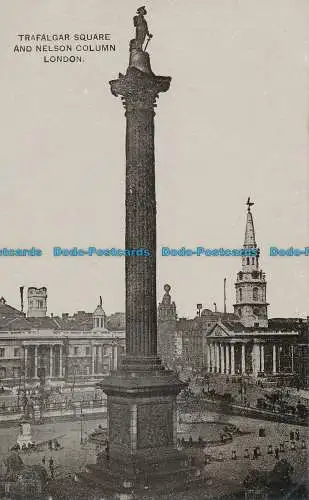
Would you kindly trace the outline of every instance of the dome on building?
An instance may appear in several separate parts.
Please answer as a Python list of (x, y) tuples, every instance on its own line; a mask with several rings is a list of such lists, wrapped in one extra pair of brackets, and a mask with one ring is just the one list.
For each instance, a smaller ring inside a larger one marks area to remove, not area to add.
[(105, 316), (105, 313), (101, 305), (98, 305), (95, 310), (93, 314), (95, 316)]
[(100, 295), (99, 303), (96, 308), (93, 314), (93, 328), (96, 329), (103, 330), (101, 329), (106, 330), (106, 315), (104, 309), (103, 311), (102, 302), (102, 298)]

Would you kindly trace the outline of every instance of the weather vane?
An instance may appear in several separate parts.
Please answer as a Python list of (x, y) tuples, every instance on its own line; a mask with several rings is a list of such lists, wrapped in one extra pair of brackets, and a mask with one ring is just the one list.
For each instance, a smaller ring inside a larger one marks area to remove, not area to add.
[(246, 203), (248, 207), (248, 211), (250, 211), (251, 206), (255, 205), (254, 204), (254, 202), (250, 201), (250, 196), (249, 196), (247, 201)]

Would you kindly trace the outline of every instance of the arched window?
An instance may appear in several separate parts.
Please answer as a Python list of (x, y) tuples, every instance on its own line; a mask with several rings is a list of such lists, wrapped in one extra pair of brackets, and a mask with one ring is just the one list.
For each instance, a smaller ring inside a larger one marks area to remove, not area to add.
[(0, 379), (6, 378), (6, 368), (4, 367), (0, 367)]
[(253, 300), (256, 301), (258, 300), (258, 289), (259, 288), (255, 287), (253, 289)]

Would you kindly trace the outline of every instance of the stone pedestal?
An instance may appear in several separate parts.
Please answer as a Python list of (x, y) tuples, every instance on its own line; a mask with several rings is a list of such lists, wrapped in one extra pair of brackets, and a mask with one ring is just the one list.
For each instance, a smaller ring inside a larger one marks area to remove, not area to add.
[(96, 466), (88, 466), (96, 480), (116, 491), (130, 489), (137, 490), (147, 488), (174, 490), (176, 485), (189, 483), (192, 470), (188, 463), (187, 457), (176, 449), (177, 431), (176, 396), (186, 385), (179, 381), (174, 373), (164, 368), (157, 354), (156, 249), (156, 207), (154, 141), (154, 106), (159, 93), (169, 90), (171, 77), (155, 76), (150, 67), (149, 54), (135, 48), (130, 53), (130, 63), (125, 75), (120, 74), (118, 79), (110, 82), (112, 95), (121, 96), (126, 112), (126, 218), (125, 249), (143, 250), (138, 255), (125, 257), (126, 297), (126, 354), (118, 371), (101, 383), (101, 387), (107, 395), (108, 430), (109, 442), (108, 450), (99, 457)]
[(20, 433), (17, 439), (17, 443), (21, 450), (24, 446), (25, 447), (27, 448), (33, 444), (32, 438), (31, 427), (30, 423), (28, 419), (24, 418), (20, 423), (20, 427), (21, 427)]

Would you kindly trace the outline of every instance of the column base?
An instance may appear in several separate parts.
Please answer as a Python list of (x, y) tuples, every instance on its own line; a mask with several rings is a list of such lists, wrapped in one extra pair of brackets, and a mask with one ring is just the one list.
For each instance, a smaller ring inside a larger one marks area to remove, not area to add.
[[(82, 480), (111, 491), (119, 493), (148, 490), (157, 492), (160, 488), (164, 491), (175, 491), (179, 486), (182, 490), (196, 475), (196, 468), (191, 465), (188, 455), (176, 449), (177, 434), (176, 395), (188, 385), (181, 382), (173, 372), (162, 367), (158, 357), (134, 359), (128, 356), (123, 362), (121, 370), (103, 380), (99, 385), (107, 395), (108, 431), (108, 437), (109, 449), (98, 455), (96, 464), (87, 465), (87, 472), (79, 475)], [(151, 371), (150, 366), (155, 366), (156, 370)]]
[(155, 494), (156, 499), (158, 494), (175, 492), (180, 490), (184, 491), (195, 482), (197, 482), (196, 472), (196, 468), (189, 465), (189, 460), (187, 456), (176, 450), (162, 450), (153, 452), (151, 457), (146, 453), (142, 453), (129, 457), (124, 457), (120, 455), (107, 460), (106, 457), (101, 457), (96, 464), (86, 466), (86, 472), (78, 474), (78, 478), (84, 482), (95, 487), (101, 487), (104, 492), (117, 493), (119, 494), (145, 492)]

